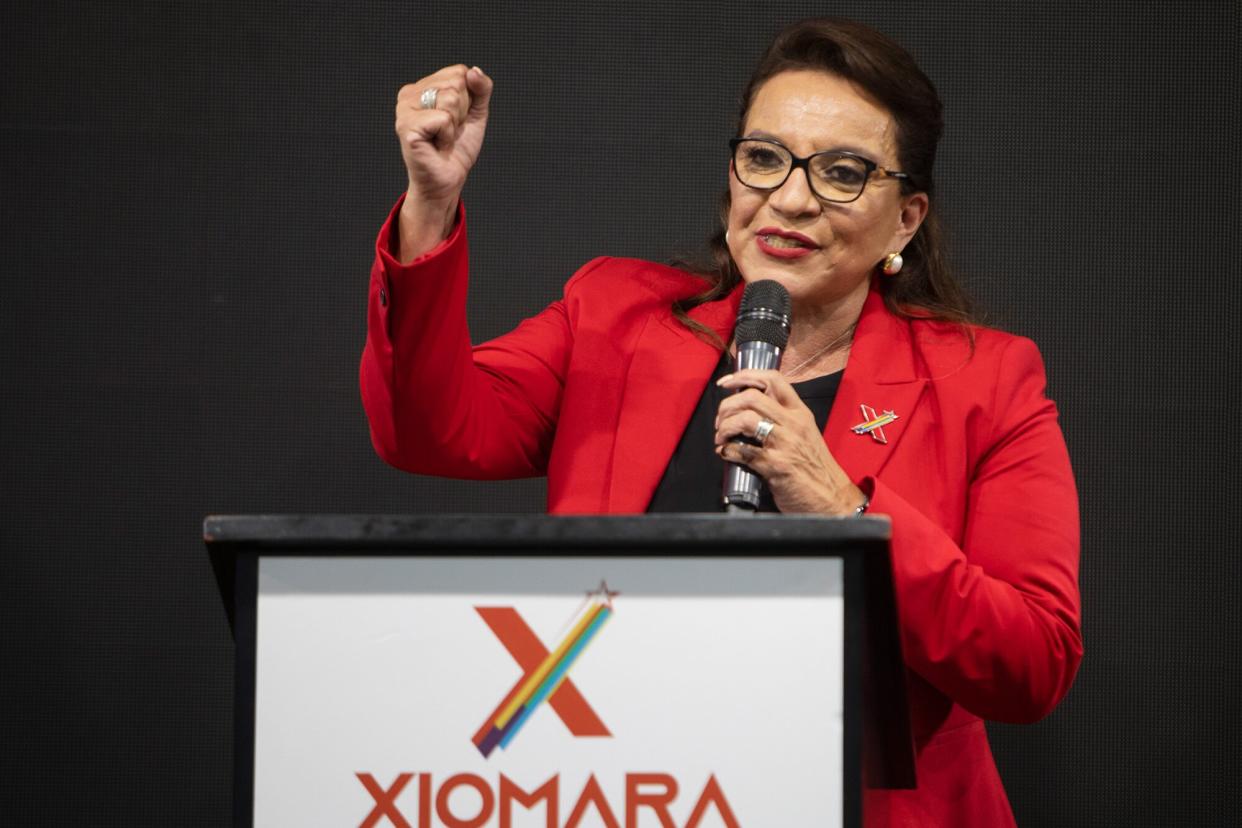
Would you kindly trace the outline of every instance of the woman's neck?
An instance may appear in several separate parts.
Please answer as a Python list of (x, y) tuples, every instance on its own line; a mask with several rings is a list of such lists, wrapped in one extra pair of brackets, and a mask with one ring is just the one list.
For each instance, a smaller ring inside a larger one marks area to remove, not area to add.
[(788, 344), (782, 356), (781, 372), (794, 381), (799, 381), (836, 372), (845, 367), (853, 335), (868, 292), (858, 291), (838, 302), (830, 305), (802, 303), (794, 305), (792, 312), (793, 323)]

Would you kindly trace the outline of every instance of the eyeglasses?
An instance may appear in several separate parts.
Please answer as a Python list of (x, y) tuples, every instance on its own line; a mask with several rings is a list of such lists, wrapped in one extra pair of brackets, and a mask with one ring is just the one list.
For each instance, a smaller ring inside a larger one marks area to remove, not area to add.
[(847, 151), (833, 150), (818, 152), (806, 157), (797, 157), (787, 148), (776, 141), (752, 138), (735, 138), (729, 142), (733, 152), (734, 172), (741, 183), (754, 189), (768, 191), (780, 188), (795, 168), (803, 168), (812, 192), (822, 200), (839, 203), (849, 203), (859, 198), (872, 174), (907, 181), (913, 180), (909, 174), (887, 169), (868, 159)]

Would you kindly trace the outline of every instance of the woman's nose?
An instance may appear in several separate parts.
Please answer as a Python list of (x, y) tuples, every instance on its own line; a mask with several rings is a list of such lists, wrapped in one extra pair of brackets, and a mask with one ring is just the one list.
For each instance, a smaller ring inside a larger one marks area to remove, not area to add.
[(806, 169), (799, 168), (791, 170), (790, 174), (783, 184), (769, 195), (769, 205), (781, 214), (793, 216), (819, 213), (821, 206), (819, 201), (810, 187)]

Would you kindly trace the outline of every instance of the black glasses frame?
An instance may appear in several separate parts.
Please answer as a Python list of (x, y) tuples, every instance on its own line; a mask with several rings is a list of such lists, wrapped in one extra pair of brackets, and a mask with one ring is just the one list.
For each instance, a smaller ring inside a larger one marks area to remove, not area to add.
[[(735, 177), (745, 186), (759, 191), (770, 192), (783, 186), (795, 169), (802, 169), (807, 179), (808, 185), (817, 198), (834, 203), (850, 203), (858, 199), (864, 191), (873, 174), (877, 174), (913, 184), (913, 179), (909, 174), (888, 169), (865, 157), (845, 150), (828, 150), (817, 152), (805, 157), (799, 157), (781, 142), (769, 139), (740, 137), (729, 140)], [(842, 200), (825, 196), (819, 192), (809, 171), (809, 164), (812, 159), (822, 155), (852, 158), (862, 163), (866, 171), (866, 176), (860, 189), (852, 198)], [(738, 146), (744, 143), (762, 143), (778, 147), (791, 157), (791, 165), (780, 182), (769, 187), (760, 187), (743, 181), (739, 172), (736, 155)]]

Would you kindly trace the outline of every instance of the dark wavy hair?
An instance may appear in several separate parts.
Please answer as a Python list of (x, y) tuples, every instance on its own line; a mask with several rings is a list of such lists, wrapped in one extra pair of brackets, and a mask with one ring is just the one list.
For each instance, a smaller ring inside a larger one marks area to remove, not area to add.
[[(820, 18), (800, 21), (785, 28), (775, 38), (756, 67), (742, 95), (736, 135), (741, 135), (755, 94), (767, 80), (784, 71), (808, 69), (825, 72), (851, 81), (882, 105), (894, 117), (900, 169), (913, 177), (900, 183), (904, 194), (921, 191), (929, 197), (929, 208), (923, 222), (903, 252), (904, 266), (898, 275), (878, 280), (887, 309), (901, 317), (945, 320), (967, 326), (978, 322), (975, 306), (950, 269), (946, 246), (935, 203), (933, 170), (937, 146), (943, 131), (942, 105), (934, 86), (907, 51), (883, 34), (858, 22), (836, 18)], [(717, 335), (686, 315), (693, 307), (725, 297), (742, 281), (740, 273), (729, 252), (725, 237), (731, 198), (727, 189), (720, 199), (720, 225), (709, 241), (705, 258), (696, 262), (678, 261), (673, 264), (702, 274), (712, 285), (705, 292), (673, 302), (673, 312), (682, 323), (715, 341)]]

